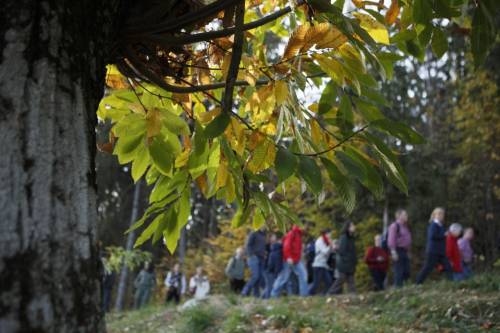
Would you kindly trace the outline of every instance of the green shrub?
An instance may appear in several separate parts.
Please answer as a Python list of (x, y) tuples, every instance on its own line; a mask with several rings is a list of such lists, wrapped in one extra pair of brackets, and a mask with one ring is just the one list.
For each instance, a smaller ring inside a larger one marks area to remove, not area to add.
[(216, 310), (210, 307), (204, 306), (196, 306), (186, 310), (181, 313), (181, 317), (179, 320), (177, 328), (177, 332), (182, 333), (193, 333), (195, 332), (200, 333), (205, 332), (209, 332), (210, 329), (215, 327), (216, 322), (217, 318), (217, 314)]
[(247, 333), (251, 332), (249, 325), (251, 323), (250, 319), (249, 314), (242, 311), (238, 309), (239, 310), (230, 311), (227, 315), (222, 325), (222, 331), (228, 333)]

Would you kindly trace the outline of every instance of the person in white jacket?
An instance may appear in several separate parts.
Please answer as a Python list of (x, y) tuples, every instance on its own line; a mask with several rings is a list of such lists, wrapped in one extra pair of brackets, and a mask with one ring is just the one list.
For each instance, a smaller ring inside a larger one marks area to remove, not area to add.
[(310, 288), (309, 292), (310, 296), (316, 294), (322, 281), (324, 285), (323, 290), (323, 294), (326, 294), (326, 292), (330, 287), (332, 283), (332, 279), (331, 268), (329, 267), (328, 260), (333, 250), (333, 247), (331, 239), (329, 235), (330, 230), (323, 230), (318, 238), (315, 242), (315, 255), (314, 260), (312, 265), (313, 269), (313, 282)]
[(179, 304), (181, 296), (185, 294), (186, 288), (186, 279), (184, 274), (180, 270), (180, 264), (175, 264), (172, 271), (168, 272), (164, 282), (167, 289), (166, 304), (173, 300), (177, 304)]
[(194, 297), (196, 299), (203, 299), (207, 297), (209, 293), (210, 289), (210, 284), (207, 276), (203, 274), (203, 269), (200, 265), (196, 270), (196, 274), (191, 277), (189, 284), (190, 292)]

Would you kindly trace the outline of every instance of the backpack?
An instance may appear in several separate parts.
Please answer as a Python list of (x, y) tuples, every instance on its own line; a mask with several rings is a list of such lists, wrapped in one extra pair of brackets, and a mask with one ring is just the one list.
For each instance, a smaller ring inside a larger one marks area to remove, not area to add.
[[(388, 241), (388, 237), (389, 227), (384, 233), (382, 239), (381, 246), (384, 250), (388, 252), (389, 250)], [(397, 235), (398, 237), (399, 235), (400, 230), (400, 226), (398, 223), (394, 222), (392, 223), (396, 223)]]

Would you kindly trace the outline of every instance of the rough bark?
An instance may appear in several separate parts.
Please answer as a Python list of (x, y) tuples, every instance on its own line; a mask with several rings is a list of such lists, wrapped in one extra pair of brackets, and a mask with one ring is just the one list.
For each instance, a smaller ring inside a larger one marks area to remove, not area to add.
[(99, 262), (96, 244), (96, 189), (94, 168), (96, 108), (102, 93), (106, 38), (111, 30), (110, 16), (111, 1), (8, 1), (3, 3), (0, 15), (0, 277), (0, 332), (100, 332), (105, 329), (100, 311)]

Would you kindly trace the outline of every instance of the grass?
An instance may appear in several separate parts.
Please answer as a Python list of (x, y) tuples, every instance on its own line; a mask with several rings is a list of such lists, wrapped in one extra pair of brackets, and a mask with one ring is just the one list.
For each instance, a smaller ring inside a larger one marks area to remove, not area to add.
[(449, 333), (474, 332), (500, 332), (500, 271), (479, 275), (470, 280), (458, 283), (430, 281), (422, 286), (411, 286), (396, 290), (391, 290), (381, 293), (370, 293), (330, 297), (313, 297), (305, 298), (293, 297), (267, 301), (244, 298), (217, 296), (207, 304), (184, 311), (178, 311), (174, 308), (167, 309), (162, 306), (153, 306), (142, 310), (110, 315), (108, 319), (108, 331), (112, 333), (131, 332), (180, 332), (210, 333), (215, 332), (232, 333), (267, 332), (326, 332), (354, 332), (358, 333), (387, 332), (445, 332)]

